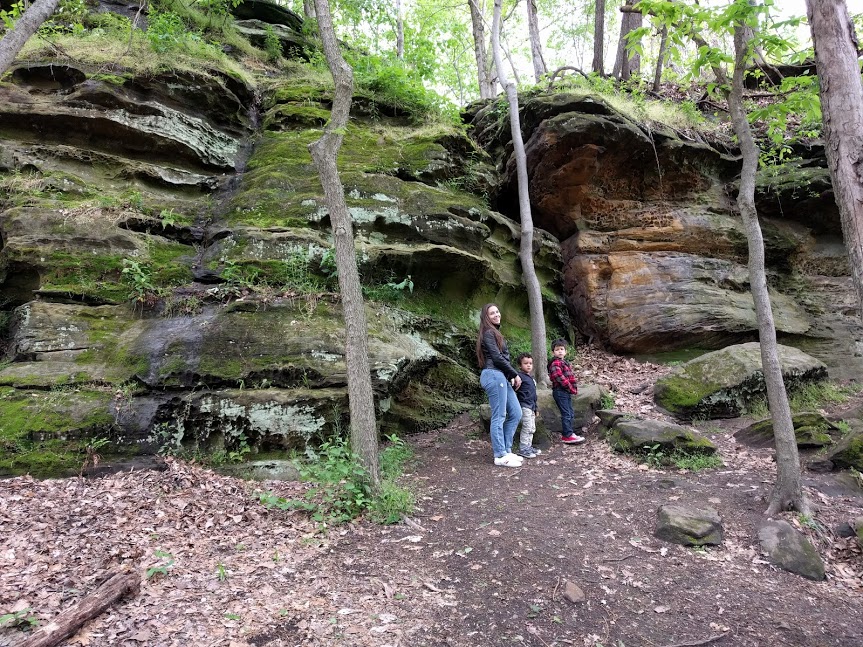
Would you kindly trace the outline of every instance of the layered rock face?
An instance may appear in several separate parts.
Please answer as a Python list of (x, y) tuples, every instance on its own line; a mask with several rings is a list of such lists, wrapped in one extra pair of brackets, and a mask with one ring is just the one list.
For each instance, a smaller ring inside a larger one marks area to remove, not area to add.
[[(108, 78), (97, 69), (37, 62), (17, 65), (0, 89), (0, 236), (0, 297), (3, 303), (5, 361), (0, 368), (0, 470), (48, 474), (81, 467), (83, 447), (93, 435), (112, 439), (114, 451), (188, 448), (215, 451), (298, 449), (348, 429), (344, 338), (326, 206), (307, 148), (328, 118), (330, 92), (296, 76), (268, 80), (266, 92), (219, 70), (140, 76), (128, 70)], [(366, 292), (372, 376), (382, 433), (407, 433), (437, 427), (481, 399), (473, 352), (478, 308), (492, 299), (502, 305), (511, 337), (527, 339), (528, 310), (517, 259), (519, 227), (462, 187), (487, 181), (488, 157), (457, 130), (412, 127), (410, 114), (360, 89), (340, 157), (340, 168), (355, 228), (360, 268)], [(537, 262), (552, 330), (566, 330), (569, 321), (561, 298), (560, 249), (554, 237), (537, 236)]]
[[(732, 184), (739, 171), (739, 161), (702, 143), (685, 140), (666, 128), (653, 129), (631, 121), (594, 96), (573, 93), (531, 98), (523, 104), (522, 119), (535, 224), (561, 239), (566, 302), (580, 331), (620, 353), (643, 353), (693, 348), (712, 349), (757, 338), (757, 324), (748, 284), (747, 243), (741, 219), (734, 209)], [(836, 377), (855, 377), (863, 366), (859, 341), (863, 335), (853, 309), (854, 299), (826, 170), (815, 160), (763, 174), (759, 181), (759, 209), (764, 236), (773, 310), (780, 339), (824, 360)], [(470, 114), (474, 132), (483, 145), (499, 153), (503, 178), (496, 204), (513, 204), (517, 185), (507, 128), (490, 104)]]

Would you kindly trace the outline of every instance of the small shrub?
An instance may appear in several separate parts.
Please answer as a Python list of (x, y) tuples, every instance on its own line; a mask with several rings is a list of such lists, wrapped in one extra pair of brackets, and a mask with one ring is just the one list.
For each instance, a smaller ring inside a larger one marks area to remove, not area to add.
[(162, 53), (181, 48), (184, 46), (189, 31), (183, 21), (175, 12), (150, 12), (148, 20), (148, 27), (146, 33), (147, 38), (153, 50), (158, 53)]
[(612, 394), (603, 392), (601, 397), (600, 404), (601, 409), (607, 410), (608, 409), (612, 409), (616, 406), (616, 402), (614, 397)]
[(276, 61), (282, 54), (281, 41), (271, 25), (265, 24), (265, 31), (266, 33), (264, 43), (264, 49), (271, 61)]

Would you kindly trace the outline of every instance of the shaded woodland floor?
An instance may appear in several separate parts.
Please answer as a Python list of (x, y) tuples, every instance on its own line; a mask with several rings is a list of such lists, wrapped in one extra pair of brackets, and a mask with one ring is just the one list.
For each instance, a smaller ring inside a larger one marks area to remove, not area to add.
[[(321, 535), (304, 513), (268, 510), (258, 503), (256, 490), (269, 489), (282, 496), (303, 496), (304, 484), (246, 482), (168, 458), (165, 471), (141, 471), (94, 479), (35, 480), (25, 476), (0, 482), (0, 614), (19, 612), (19, 626), (0, 629), (0, 645), (15, 645), (28, 618), (43, 625), (89, 593), (114, 570), (126, 569), (142, 574), (141, 590), (89, 623), (63, 645), (243, 646), (338, 645), (389, 647), (513, 645), (609, 647), (660, 647), (707, 644), (725, 646), (859, 647), (863, 633), (863, 555), (853, 539), (838, 538), (832, 531), (840, 522), (863, 514), (863, 491), (833, 474), (807, 474), (807, 492), (820, 507), (814, 523), (804, 523), (794, 514), (783, 515), (814, 541), (827, 565), (828, 581), (812, 582), (777, 569), (761, 556), (755, 535), (775, 475), (770, 451), (740, 447), (730, 435), (747, 420), (702, 423), (701, 430), (716, 441), (725, 466), (695, 473), (653, 469), (613, 452), (592, 433), (584, 446), (552, 445), (541, 457), (516, 470), (493, 466), (488, 441), (475, 422), (465, 415), (441, 430), (410, 438), (417, 460), (404, 478), (417, 492), (418, 509), (409, 523), (382, 527), (361, 520)], [(673, 502), (715, 507), (722, 517), (726, 538), (719, 548), (694, 549), (665, 543), (652, 537), (657, 506)], [(568, 581), (584, 592), (584, 602), (572, 603), (563, 598)]]

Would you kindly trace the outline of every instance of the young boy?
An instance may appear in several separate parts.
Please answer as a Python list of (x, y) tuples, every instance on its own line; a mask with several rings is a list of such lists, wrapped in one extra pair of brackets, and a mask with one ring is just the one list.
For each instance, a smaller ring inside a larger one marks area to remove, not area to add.
[(558, 339), (552, 342), (552, 350), (553, 356), (548, 365), (548, 370), (553, 388), (553, 397), (561, 413), (562, 425), (562, 442), (566, 444), (578, 444), (584, 442), (585, 438), (574, 433), (573, 428), (574, 413), (570, 396), (578, 393), (576, 377), (571, 366), (565, 359), (567, 351), (567, 342), (563, 339)]
[(520, 435), (520, 444), (518, 455), (527, 458), (535, 458), (541, 454), (541, 450), (532, 446), (532, 442), (536, 427), (537, 405), (536, 383), (532, 377), (533, 363), (532, 355), (523, 352), (515, 359), (521, 379), (521, 385), (516, 391), (516, 396), (522, 408), (522, 425)]

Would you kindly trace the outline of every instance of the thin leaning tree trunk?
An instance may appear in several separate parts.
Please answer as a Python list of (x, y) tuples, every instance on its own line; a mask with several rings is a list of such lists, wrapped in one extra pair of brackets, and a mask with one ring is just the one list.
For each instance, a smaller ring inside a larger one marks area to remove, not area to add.
[(816, 66), (819, 80), (826, 154), (836, 201), (840, 214), (843, 236), (849, 258), (850, 269), (858, 300), (858, 315), (863, 316), (863, 170), (860, 165), (863, 158), (863, 86), (858, 65), (857, 39), (844, 0), (807, 0), (807, 15), (811, 30), (815, 52)]
[(59, 3), (59, 0), (36, 0), (17, 20), (12, 30), (6, 33), (0, 42), (0, 78), (4, 75), (20, 51), (32, 35), (36, 33), (40, 26), (53, 15)]
[(366, 471), (371, 488), (377, 489), (380, 482), (377, 433), (368, 352), (366, 315), (357, 266), (352, 224), (337, 166), (337, 158), (349, 117), (353, 88), (353, 72), (339, 51), (327, 0), (315, 0), (318, 23), (324, 51), (334, 82), (334, 97), (330, 119), (321, 138), (308, 146), (319, 175), (330, 215), (346, 333), (345, 356), (349, 402), (352, 450)]
[(546, 358), (546, 333), (540, 285), (535, 270), (533, 255), (534, 230), (531, 211), (525, 150), (520, 125), (518, 97), (515, 84), (502, 73), (503, 69), (500, 42), (501, 8), (502, 0), (495, 0), (492, 28), (492, 50), (500, 82), (504, 88), (508, 99), (511, 130), (516, 163), (521, 229), (520, 251), (519, 255), (528, 297), (531, 325), (531, 348), (533, 357), (539, 360), (534, 362), (534, 370), (537, 383), (546, 387), (549, 383), (546, 362), (540, 360)]
[(729, 97), (729, 108), (735, 133), (739, 142), (743, 160), (737, 205), (743, 220), (748, 243), (750, 288), (753, 296), (758, 324), (762, 367), (773, 426), (777, 469), (777, 480), (768, 505), (767, 516), (791, 509), (795, 509), (804, 514), (810, 514), (810, 506), (803, 492), (798, 450), (780, 363), (774, 322), (766, 279), (763, 238), (758, 219), (754, 195), (759, 153), (742, 102), (745, 66), (747, 59), (747, 42), (743, 28), (737, 28), (734, 33), (735, 53), (735, 65)]

